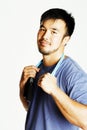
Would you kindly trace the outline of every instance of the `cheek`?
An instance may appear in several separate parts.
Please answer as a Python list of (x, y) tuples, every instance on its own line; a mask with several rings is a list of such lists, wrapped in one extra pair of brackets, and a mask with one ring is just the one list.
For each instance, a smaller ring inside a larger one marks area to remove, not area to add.
[(55, 38), (54, 39), (52, 42), (52, 43), (54, 47), (54, 48), (58, 48), (60, 46), (61, 42), (61, 38), (57, 38), (59, 37)]
[(52, 41), (54, 45), (58, 45), (60, 43), (60, 39), (58, 38), (54, 38)]
[(58, 37), (54, 37), (54, 40), (55, 44), (60, 44), (62, 41), (62, 37), (60, 36), (56, 36)]
[(39, 37), (39, 31), (37, 34), (37, 40)]
[(40, 42), (38, 41), (42, 38), (41, 37), (38, 33), (37, 36), (37, 42)]
[(43, 32), (38, 31), (37, 38), (38, 36), (38, 39), (42, 38), (44, 34)]

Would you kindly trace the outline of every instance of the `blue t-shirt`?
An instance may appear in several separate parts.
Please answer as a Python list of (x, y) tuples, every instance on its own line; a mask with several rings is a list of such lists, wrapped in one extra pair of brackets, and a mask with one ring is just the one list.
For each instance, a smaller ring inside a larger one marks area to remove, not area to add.
[[(25, 130), (79, 130), (79, 128), (78, 127), (73, 125), (69, 122), (66, 119), (62, 114), (55, 103), (52, 97), (46, 93), (39, 87), (38, 88), (37, 83), (39, 76), (47, 72), (49, 72), (51, 73), (55, 66), (47, 67), (42, 64), (40, 66), (41, 70), (40, 71), (37, 75), (34, 84), (34, 96), (32, 101), (31, 102), (28, 113), (27, 114), (26, 122), (25, 126)], [(77, 63), (70, 58), (69, 57), (65, 59), (64, 59), (62, 63), (58, 69), (55, 76), (57, 77), (57, 81), (58, 85), (62, 91), (64, 91), (70, 98), (79, 102), (83, 104), (87, 104), (87, 74), (81, 69)]]

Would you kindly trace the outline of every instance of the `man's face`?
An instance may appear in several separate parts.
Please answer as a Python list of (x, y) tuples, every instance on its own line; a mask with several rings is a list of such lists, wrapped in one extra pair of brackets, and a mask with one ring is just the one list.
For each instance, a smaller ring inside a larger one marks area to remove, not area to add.
[(64, 46), (63, 40), (64, 38), (64, 36), (66, 32), (66, 25), (64, 21), (60, 19), (55, 20), (53, 19), (48, 19), (41, 23), (40, 28), (38, 32), (37, 39), (38, 48), (40, 52), (44, 55), (48, 55), (56, 51), (59, 51), (57, 50), (61, 47), (59, 46)]

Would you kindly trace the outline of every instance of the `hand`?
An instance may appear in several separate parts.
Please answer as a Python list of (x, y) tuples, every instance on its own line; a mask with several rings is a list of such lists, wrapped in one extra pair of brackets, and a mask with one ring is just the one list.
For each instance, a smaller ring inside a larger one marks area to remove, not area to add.
[(21, 78), (20, 83), (19, 85), (21, 90), (23, 90), (24, 86), (27, 81), (29, 77), (35, 78), (36, 74), (39, 70), (40, 69), (35, 66), (27, 66), (25, 67), (24, 67)]
[(43, 90), (44, 91), (49, 94), (53, 93), (52, 92), (55, 88), (56, 86), (57, 88), (57, 82), (56, 78), (49, 73), (47, 73), (41, 76), (40, 77), (38, 81), (38, 86), (42, 88)]
[(20, 89), (20, 98), (25, 108), (27, 108), (27, 104), (28, 105), (26, 100), (23, 95), (24, 95), (24, 90), (25, 84), (27, 81), (29, 77), (35, 78), (36, 74), (40, 69), (35, 66), (27, 66), (25, 67), (24, 67), (21, 77), (19, 85)]

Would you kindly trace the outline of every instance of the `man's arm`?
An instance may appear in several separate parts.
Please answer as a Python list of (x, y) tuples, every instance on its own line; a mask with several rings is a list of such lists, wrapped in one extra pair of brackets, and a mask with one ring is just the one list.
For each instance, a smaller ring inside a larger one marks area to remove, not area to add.
[(61, 90), (60, 89), (59, 87), (55, 87), (55, 89), (56, 90), (52, 91), (51, 95), (53, 98), (58, 107), (66, 119), (71, 123), (83, 129), (83, 130), (87, 130), (87, 105), (84, 105), (77, 102), (71, 99)]
[(42, 88), (43, 90), (44, 91), (53, 97), (54, 100), (56, 104), (60, 110), (61, 112), (68, 121), (74, 125), (75, 125), (83, 129), (83, 130), (87, 130), (87, 105), (84, 105), (77, 102), (73, 100), (68, 96), (57, 86), (57, 82), (55, 77), (48, 73), (43, 75), (39, 78), (38, 82), (38, 86)]
[(35, 78), (37, 71), (38, 73), (40, 69), (35, 66), (31, 65), (32, 66), (28, 66), (24, 67), (21, 77), (19, 85), (19, 93), (21, 101), (26, 111), (28, 110), (29, 104), (24, 96), (24, 91), (25, 85), (28, 79), (28, 78), (33, 77), (31, 78)]

